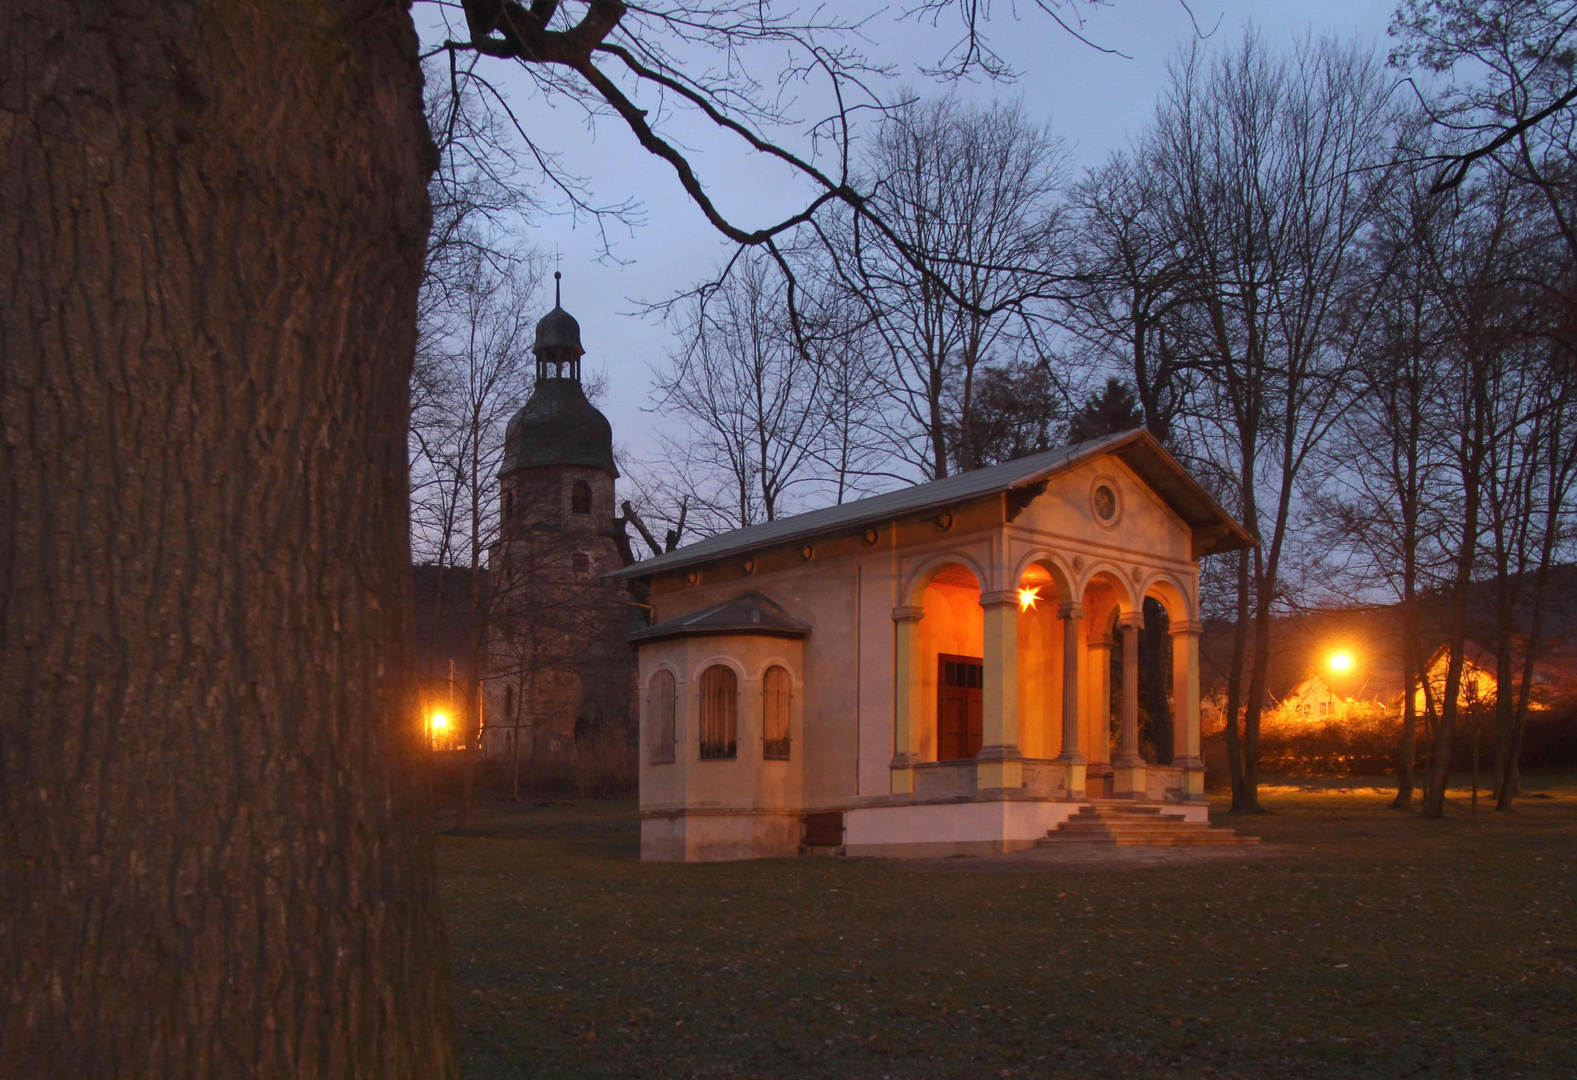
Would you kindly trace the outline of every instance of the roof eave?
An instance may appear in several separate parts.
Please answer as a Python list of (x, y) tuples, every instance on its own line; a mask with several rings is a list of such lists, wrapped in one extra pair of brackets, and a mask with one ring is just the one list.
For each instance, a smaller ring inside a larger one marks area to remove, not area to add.
[[(879, 511), (832, 525), (809, 523), (802, 529), (790, 529), (763, 544), (777, 549), (831, 535), (846, 534), (877, 522), (914, 518), (1041, 484), (1098, 456), (1139, 448), (1153, 455), (1174, 479), (1183, 484), (1214, 521), (1206, 527), (1214, 535), (1203, 550), (1196, 539), (1196, 558), (1256, 546), (1253, 538), (1148, 431), (1142, 428), (1092, 441), (1076, 452), (1001, 487), (914, 506), (896, 514)], [(683, 549), (611, 572), (615, 580), (639, 579), (728, 559), (732, 552), (708, 552), (692, 558), (682, 558)], [(1184, 519), (1197, 537), (1202, 527)]]

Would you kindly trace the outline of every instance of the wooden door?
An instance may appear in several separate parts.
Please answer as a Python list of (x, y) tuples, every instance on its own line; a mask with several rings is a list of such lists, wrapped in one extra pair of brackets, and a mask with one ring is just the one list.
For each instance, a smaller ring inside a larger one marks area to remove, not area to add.
[(938, 721), (937, 757), (939, 761), (974, 757), (981, 749), (983, 728), (983, 658), (941, 654), (939, 660), (937, 717)]

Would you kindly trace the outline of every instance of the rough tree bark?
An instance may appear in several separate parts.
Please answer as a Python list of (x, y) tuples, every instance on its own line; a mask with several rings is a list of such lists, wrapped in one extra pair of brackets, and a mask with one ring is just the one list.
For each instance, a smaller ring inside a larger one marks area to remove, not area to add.
[(0, 571), (0, 911), (0, 1073), (33, 1077), (452, 1077), (458, 1072), (446, 960), (418, 760), (420, 729), (403, 675), (411, 601), (405, 515), (407, 386), (427, 218), (428, 157), (414, 34), (405, 5), (390, 0), (177, 2), (95, 5), (18, 0), (0, 18)]

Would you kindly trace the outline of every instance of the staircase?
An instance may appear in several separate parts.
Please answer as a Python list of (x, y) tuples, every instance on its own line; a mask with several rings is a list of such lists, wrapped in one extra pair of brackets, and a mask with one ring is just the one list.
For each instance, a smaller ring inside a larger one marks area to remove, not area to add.
[(1233, 829), (1213, 829), (1205, 822), (1189, 822), (1179, 813), (1164, 813), (1162, 806), (1101, 801), (1084, 804), (1079, 811), (1035, 843), (1037, 847), (1055, 847), (1068, 845), (1158, 846), (1232, 845), (1259, 843), (1259, 837), (1237, 835)]

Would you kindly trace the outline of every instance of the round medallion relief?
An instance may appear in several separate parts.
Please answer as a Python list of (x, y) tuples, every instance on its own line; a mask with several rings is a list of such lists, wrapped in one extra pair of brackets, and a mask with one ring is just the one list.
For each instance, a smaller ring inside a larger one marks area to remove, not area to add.
[(1120, 491), (1114, 478), (1105, 475), (1096, 477), (1092, 484), (1090, 494), (1090, 504), (1092, 515), (1098, 524), (1108, 528), (1115, 526), (1121, 517), (1122, 505)]

